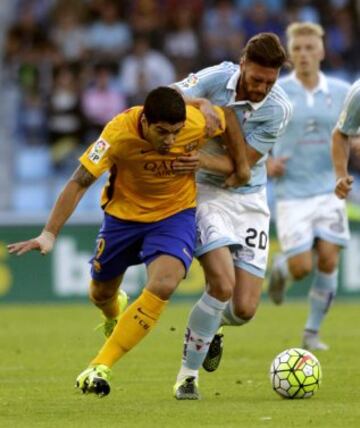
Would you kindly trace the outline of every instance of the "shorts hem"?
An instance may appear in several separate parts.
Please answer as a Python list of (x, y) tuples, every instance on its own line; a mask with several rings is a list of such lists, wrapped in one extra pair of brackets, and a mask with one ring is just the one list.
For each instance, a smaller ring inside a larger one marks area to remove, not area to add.
[(225, 238), (227, 239), (220, 239), (204, 245), (195, 250), (195, 257), (199, 257), (213, 250), (224, 247), (235, 246), (240, 246), (241, 244), (232, 240)]
[(235, 267), (240, 268), (255, 276), (260, 277), (258, 278), (264, 279), (265, 277), (265, 270), (257, 267), (246, 262), (242, 261), (238, 261), (234, 263)]
[(350, 238), (342, 238), (336, 237), (330, 234), (328, 234), (325, 232), (316, 232), (315, 234), (316, 238), (332, 243), (341, 247), (347, 247)]

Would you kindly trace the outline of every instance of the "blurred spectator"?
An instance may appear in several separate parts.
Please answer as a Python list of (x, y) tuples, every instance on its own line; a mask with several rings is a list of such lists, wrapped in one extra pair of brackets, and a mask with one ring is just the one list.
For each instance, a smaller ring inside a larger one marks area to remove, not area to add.
[(200, 51), (198, 35), (195, 33), (193, 18), (189, 9), (179, 8), (176, 14), (173, 15), (171, 20), (169, 20), (169, 31), (166, 33), (164, 43), (164, 49), (166, 53), (173, 62), (178, 74), (179, 79), (183, 77), (196, 67)]
[(125, 57), (122, 64), (122, 68), (120, 76), (120, 80), (124, 91), (128, 98), (128, 102), (130, 105), (143, 103), (146, 94), (152, 89), (158, 86), (167, 85), (175, 81), (176, 75), (174, 67), (167, 57), (159, 51), (152, 49), (146, 36), (139, 35), (135, 39), (132, 53)]
[(39, 74), (37, 69), (32, 67), (28, 69), (24, 67), (22, 71), (23, 75), (23, 87), (21, 92), (20, 103), (18, 111), (18, 131), (21, 143), (27, 146), (36, 146), (45, 145), (47, 136), (46, 130), (45, 109), (44, 102), (40, 94), (39, 87)]
[(163, 29), (165, 17), (160, 8), (159, 0), (134, 0), (131, 2), (130, 13), (130, 23), (133, 31), (136, 35), (140, 33), (148, 38), (150, 45), (158, 49), (162, 49)]
[(51, 38), (59, 48), (66, 61), (77, 61), (83, 59), (84, 57), (86, 46), (86, 32), (82, 22), (84, 13), (79, 12), (78, 8), (71, 7), (71, 5), (65, 5), (60, 1), (54, 11), (54, 27), (51, 29), (50, 34)]
[(68, 169), (73, 168), (73, 164), (76, 163), (76, 153), (82, 141), (83, 129), (83, 119), (81, 111), (80, 95), (79, 88), (77, 81), (77, 70), (72, 67), (68, 64), (64, 64), (54, 70), (54, 81), (52, 90), (48, 101), (47, 114), (47, 121), (49, 136), (49, 144), (51, 148), (53, 162), (55, 169), (66, 172)]
[(244, 32), (247, 40), (256, 34), (262, 32), (273, 32), (277, 34), (281, 37), (283, 36), (284, 28), (281, 22), (272, 17), (268, 8), (265, 1), (255, 1), (250, 8), (248, 8), (246, 16), (244, 20), (243, 27)]
[(288, 0), (288, 9), (287, 13), (288, 17), (288, 23), (295, 21), (303, 22), (308, 21), (306, 22), (311, 22), (320, 23), (320, 18), (319, 9), (315, 6), (311, 0)]
[(242, 30), (242, 23), (238, 12), (231, 0), (216, 0), (213, 6), (205, 11), (203, 19), (202, 31), (205, 50), (207, 57), (210, 62), (218, 62), (224, 60), (238, 61), (244, 40), (244, 36)]
[[(281, 15), (284, 10), (285, 2), (285, 0), (262, 0), (267, 9), (272, 15), (276, 14), (280, 14)], [(252, 0), (235, 0), (235, 3), (238, 8), (241, 12), (248, 12), (250, 8), (254, 5), (254, 1)]]
[(93, 142), (100, 134), (107, 122), (126, 108), (125, 96), (120, 91), (114, 81), (115, 75), (115, 70), (113, 65), (108, 63), (99, 63), (94, 68), (94, 74), (93, 79), (89, 86), (84, 91), (82, 97), (82, 109), (86, 122), (85, 140), (87, 144)]
[(206, 3), (210, 3), (203, 0), (162, 0), (163, 5), (163, 9), (165, 10), (166, 15), (171, 22), (181, 9), (188, 11), (192, 18), (195, 26), (199, 27), (202, 21), (202, 17), (204, 12), (205, 6)]
[(100, 5), (100, 18), (89, 26), (87, 33), (87, 39), (89, 54), (91, 58), (95, 56), (97, 60), (101, 59), (110, 60), (117, 60), (128, 51), (132, 44), (132, 36), (130, 28), (128, 24), (120, 18), (119, 4), (110, 0), (104, 0)]
[(349, 9), (345, 8), (338, 10), (334, 10), (332, 16), (333, 20), (328, 29), (326, 35), (327, 54), (326, 63), (327, 67), (334, 70), (346, 70), (354, 72), (359, 64), (358, 63), (358, 50), (357, 43), (354, 38), (355, 31), (354, 33), (353, 21)]

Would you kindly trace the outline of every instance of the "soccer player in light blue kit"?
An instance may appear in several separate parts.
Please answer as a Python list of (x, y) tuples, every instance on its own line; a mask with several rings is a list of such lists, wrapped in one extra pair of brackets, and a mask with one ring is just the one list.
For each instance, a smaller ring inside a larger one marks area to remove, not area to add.
[(339, 253), (349, 239), (349, 230), (344, 201), (339, 200), (334, 194), (335, 177), (331, 160), (331, 134), (340, 112), (350, 85), (343, 81), (325, 76), (320, 70), (320, 64), (324, 57), (323, 32), (321, 25), (303, 22), (290, 24), (287, 30), (287, 36), (289, 56), (294, 66), (294, 71), (286, 77), (279, 79), (279, 83), (288, 95), (294, 105), (294, 113), (285, 132), (275, 145), (273, 152), (274, 160), (268, 162), (269, 175), (275, 176), (276, 213), (277, 233), (283, 253), (275, 258), (270, 278), (269, 297), (277, 304), (282, 304), (287, 280), (299, 280), (310, 274), (314, 269), (314, 277), (309, 296), (310, 309), (303, 333), (303, 347), (312, 350), (325, 350), (329, 347), (319, 339), (319, 330), (337, 290)]
[[(222, 351), (222, 335), (216, 333), (220, 325), (244, 325), (253, 318), (259, 301), (267, 262), (268, 246), (269, 212), (266, 199), (266, 157), (276, 140), (284, 130), (291, 115), (291, 105), (284, 91), (276, 83), (280, 69), (286, 60), (286, 54), (277, 36), (271, 33), (261, 33), (248, 41), (238, 66), (228, 61), (201, 71), (176, 84), (188, 101), (198, 106), (205, 116), (211, 116), (210, 102), (222, 106), (229, 105), (234, 109), (244, 130), (247, 144), (247, 156), (251, 169), (251, 178), (245, 186), (228, 190), (223, 188), (224, 178), (204, 170), (198, 172), (197, 231), (197, 255), (204, 270), (207, 283), (205, 292), (192, 309), (186, 330), (183, 359), (174, 389), (176, 399), (199, 399), (198, 384), (198, 374), (201, 364), (208, 371), (214, 371), (219, 363)], [(223, 155), (224, 151), (215, 144), (208, 143), (206, 151), (215, 157)]]
[(353, 177), (349, 175), (347, 170), (349, 157), (351, 138), (360, 136), (360, 78), (352, 86), (347, 96), (344, 107), (333, 133), (332, 157), (337, 179), (336, 181), (335, 194), (341, 199), (346, 198), (351, 190), (353, 181)]

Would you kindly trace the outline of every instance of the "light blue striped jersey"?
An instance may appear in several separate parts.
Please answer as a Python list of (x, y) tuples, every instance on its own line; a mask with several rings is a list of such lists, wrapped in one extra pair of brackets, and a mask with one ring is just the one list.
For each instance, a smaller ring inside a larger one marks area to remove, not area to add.
[(273, 153), (274, 157), (288, 157), (285, 175), (275, 180), (275, 192), (277, 199), (293, 199), (313, 196), (332, 192), (335, 185), (335, 178), (331, 158), (331, 134), (341, 111), (346, 95), (350, 85), (343, 81), (325, 76), (323, 72), (319, 74), (319, 85), (312, 91), (307, 90), (296, 77), (294, 72), (278, 81), (289, 97), (293, 105), (293, 115), (284, 134), (280, 137), (274, 147)]
[(347, 136), (351, 136), (360, 135), (360, 78), (352, 85), (348, 94), (346, 98), (344, 107), (339, 119), (337, 126), (339, 130)]
[[(276, 83), (265, 99), (258, 103), (253, 103), (249, 101), (235, 101), (237, 84), (240, 76), (240, 67), (231, 62), (224, 62), (218, 65), (204, 69), (195, 74), (191, 74), (185, 79), (175, 84), (187, 97), (200, 97), (208, 99), (214, 104), (221, 106), (231, 106), (235, 111), (245, 134), (247, 143), (264, 156), (251, 168), (251, 179), (247, 185), (230, 190), (239, 193), (251, 193), (259, 191), (266, 183), (267, 177), (265, 164), (268, 153), (272, 148), (276, 140), (284, 130), (291, 115), (291, 105), (285, 93)], [(197, 181), (218, 186), (222, 186), (224, 178), (210, 172), (202, 170), (197, 174)], [(213, 153), (224, 153), (224, 149), (219, 142), (209, 141), (204, 150)]]

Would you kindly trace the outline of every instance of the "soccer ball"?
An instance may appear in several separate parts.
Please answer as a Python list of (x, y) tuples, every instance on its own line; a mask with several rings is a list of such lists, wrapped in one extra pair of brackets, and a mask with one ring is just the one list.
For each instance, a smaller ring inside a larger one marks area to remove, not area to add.
[(270, 369), (270, 380), (274, 391), (283, 397), (292, 399), (299, 398), (310, 398), (319, 388), (322, 376), (321, 366), (318, 360), (313, 354), (306, 350), (298, 348), (292, 348), (284, 351), (277, 355), (271, 364)]

